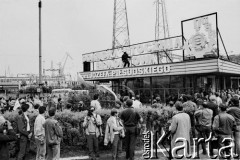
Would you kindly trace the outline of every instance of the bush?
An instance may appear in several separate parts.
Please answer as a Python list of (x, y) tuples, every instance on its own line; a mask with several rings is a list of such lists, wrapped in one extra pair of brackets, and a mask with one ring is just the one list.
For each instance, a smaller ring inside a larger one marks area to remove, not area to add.
[[(59, 122), (62, 127), (63, 131), (63, 137), (61, 145), (61, 147), (76, 146), (80, 147), (81, 149), (85, 149), (87, 148), (86, 137), (85, 132), (82, 126), (83, 120), (84, 122), (84, 118), (87, 114), (87, 111), (81, 112), (72, 112), (68, 110), (64, 110), (61, 112), (57, 112), (55, 116), (55, 117)], [(137, 110), (143, 118), (144, 121), (143, 130), (145, 126), (149, 129), (159, 130), (159, 128), (164, 127), (166, 126), (168, 119), (168, 115), (164, 112), (163, 111), (158, 109), (154, 109), (150, 107), (143, 107), (145, 108), (137, 109)], [(101, 117), (103, 122), (102, 128), (103, 132), (103, 136), (104, 134), (105, 129), (107, 120), (110, 116), (110, 109), (102, 109), (97, 112)], [(19, 114), (16, 112), (6, 112), (3, 116), (13, 124), (13, 127), (16, 131), (16, 125), (15, 121), (16, 117)], [(36, 116), (37, 115), (31, 115), (30, 118), (30, 126), (33, 127)], [(11, 152), (13, 157), (17, 150), (16, 143), (12, 143), (14, 147), (10, 147), (12, 151)], [(30, 140), (32, 141), (30, 148), (32, 150), (36, 149), (35, 148), (34, 138)], [(142, 141), (140, 136), (138, 139), (137, 137), (137, 144), (135, 145), (139, 146), (142, 145)], [(98, 143), (100, 143), (100, 149), (104, 149), (103, 143), (103, 138), (101, 138), (102, 140)]]

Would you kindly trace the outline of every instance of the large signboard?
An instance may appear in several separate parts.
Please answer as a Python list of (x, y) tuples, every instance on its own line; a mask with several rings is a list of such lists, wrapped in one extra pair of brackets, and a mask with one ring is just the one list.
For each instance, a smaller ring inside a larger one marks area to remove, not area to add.
[(217, 25), (217, 13), (213, 13), (211, 14), (210, 14), (194, 18), (182, 21), (181, 23), (182, 27), (184, 58), (185, 60), (191, 57), (198, 58), (214, 57), (218, 57), (219, 56), (218, 51), (218, 46)]
[(156, 65), (156, 66), (138, 67), (130, 68), (126, 68), (113, 70), (101, 71), (89, 72), (81, 73), (82, 77), (85, 79), (92, 79), (90, 80), (99, 79), (109, 79), (114, 78), (133, 77), (141, 75), (141, 76), (155, 74), (160, 74), (169, 73), (171, 70), (170, 65)]
[(124, 52), (127, 52), (131, 59), (129, 59), (131, 67), (135, 67), (151, 65), (156, 65), (182, 61), (185, 60), (203, 58), (219, 58), (218, 34), (217, 17), (217, 13), (214, 13), (206, 15), (185, 20), (181, 22), (182, 30), (182, 36), (171, 37), (163, 39), (136, 44), (128, 46), (124, 46), (119, 48), (111, 49), (83, 54), (82, 57), (83, 62), (90, 62), (86, 63), (89, 67), (84, 71), (93, 71), (115, 69), (119, 68), (123, 68), (123, 63), (121, 58)]
[(198, 60), (192, 61), (184, 61), (176, 63), (166, 64), (155, 65), (145, 66), (133, 67), (117, 69), (107, 70), (98, 71), (82, 72), (80, 73), (84, 80), (90, 81), (107, 80), (126, 78), (146, 77), (153, 76), (177, 75), (198, 74), (211, 73), (218, 72), (220, 71), (219, 64), (223, 64), (221, 63), (224, 62), (219, 59), (213, 58), (214, 59), (209, 59), (197, 61)]
[(82, 56), (83, 60), (83, 62), (90, 62), (91, 64), (91, 71), (94, 70), (103, 70), (110, 69), (123, 68), (123, 63), (121, 58), (124, 51), (125, 52), (126, 51), (132, 58), (130, 59), (131, 65), (132, 66), (139, 66), (159, 64), (165, 63), (172, 62), (182, 61), (182, 55), (175, 52), (182, 49), (182, 40), (181, 36), (175, 36), (177, 37), (172, 37), (164, 39), (160, 39), (155, 41), (152, 41), (136, 44), (130, 46), (126, 46), (115, 49), (112, 49), (95, 52), (83, 54)]

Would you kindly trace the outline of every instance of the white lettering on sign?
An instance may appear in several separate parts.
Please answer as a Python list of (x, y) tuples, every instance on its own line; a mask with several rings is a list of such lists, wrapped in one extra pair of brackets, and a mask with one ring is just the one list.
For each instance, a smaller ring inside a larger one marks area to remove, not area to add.
[(126, 52), (131, 53), (132, 56), (136, 55), (149, 53), (154, 52), (160, 52), (166, 50), (178, 49), (182, 49), (182, 45), (181, 41), (182, 41), (181, 37), (174, 37), (167, 39), (163, 39), (155, 41), (148, 42), (134, 45), (128, 47), (124, 47), (124, 49), (119, 48), (114, 50), (101, 51), (97, 52), (84, 54), (82, 55), (83, 61), (89, 62), (104, 61), (110, 59), (120, 58), (122, 55), (123, 51), (128, 51)]
[(170, 73), (171, 69), (170, 65), (162, 65), (160, 66), (151, 66), (145, 67), (131, 68), (127, 68), (115, 70), (102, 71), (86, 73), (81, 73), (82, 77), (85, 79), (94, 79), (105, 78), (118, 77), (122, 77), (126, 76), (129, 77), (139, 75), (144, 75), (157, 74)]

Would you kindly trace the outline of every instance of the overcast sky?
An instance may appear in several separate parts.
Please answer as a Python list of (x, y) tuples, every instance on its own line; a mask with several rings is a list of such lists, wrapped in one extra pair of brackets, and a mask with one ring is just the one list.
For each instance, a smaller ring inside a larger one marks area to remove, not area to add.
[[(45, 68), (50, 68), (51, 60), (56, 68), (58, 63), (63, 62), (67, 52), (72, 56), (73, 60), (68, 59), (66, 66), (66, 73), (74, 73), (82, 71), (82, 67), (81, 54), (88, 52), (102, 50), (111, 48), (112, 42), (113, 14), (114, 0), (42, 0), (43, 4), (42, 13), (42, 50), (44, 65)], [(38, 74), (38, 8), (37, 6), (38, 0), (0, 0), (0, 76), (5, 75), (5, 70), (10, 70), (10, 74), (16, 75), (22, 73), (33, 73)], [(203, 15), (214, 12), (218, 12), (218, 25), (228, 51), (234, 53), (240, 53), (240, 23), (239, 19), (240, 15), (240, 0), (166, 0), (166, 4), (170, 35), (173, 36), (181, 35), (181, 20)], [(154, 0), (126, 0), (127, 5), (130, 40), (131, 44), (154, 40), (155, 11)]]

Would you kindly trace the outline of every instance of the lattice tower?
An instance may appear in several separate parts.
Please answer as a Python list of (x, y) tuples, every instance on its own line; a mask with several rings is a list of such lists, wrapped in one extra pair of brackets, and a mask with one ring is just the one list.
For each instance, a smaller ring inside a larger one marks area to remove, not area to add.
[[(169, 36), (169, 31), (167, 15), (166, 9), (165, 0), (157, 0), (154, 2), (156, 6), (156, 13), (155, 30), (155, 40), (166, 38), (170, 37)], [(165, 51), (164, 53), (162, 52), (157, 54), (159, 57), (159, 63), (166, 63), (164, 62), (170, 63), (173, 58), (172, 53), (169, 51)], [(170, 57), (171, 60), (170, 61), (168, 57)], [(168, 55), (168, 56), (166, 55), (167, 53)]]
[(166, 8), (165, 4), (165, 0), (157, 0), (155, 1), (156, 9), (156, 14), (155, 31), (155, 37), (156, 41), (158, 39), (160, 39), (169, 37), (169, 32), (167, 16)]
[(119, 47), (126, 46), (130, 45), (129, 33), (128, 20), (127, 14), (126, 1), (124, 0), (114, 0), (114, 9), (113, 26), (113, 34), (112, 47), (113, 49)]

